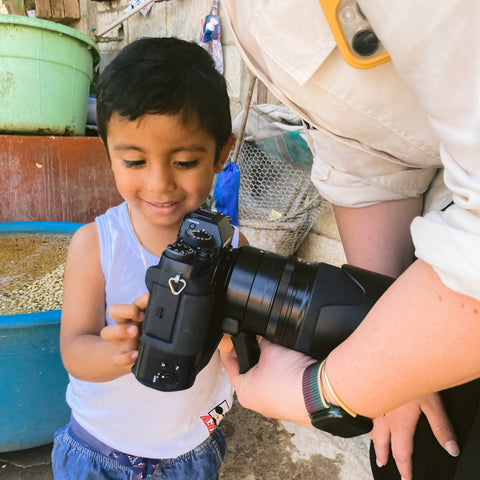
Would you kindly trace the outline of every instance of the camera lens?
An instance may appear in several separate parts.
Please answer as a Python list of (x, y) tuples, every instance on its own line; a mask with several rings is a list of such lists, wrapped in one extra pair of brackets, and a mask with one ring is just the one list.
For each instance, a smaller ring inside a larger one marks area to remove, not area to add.
[[(301, 330), (311, 324), (312, 331), (316, 322), (318, 312), (312, 311), (312, 289), (316, 275), (316, 268), (305, 262), (298, 261), (295, 257), (287, 257), (249, 247), (243, 247), (228, 252), (221, 260), (217, 278), (221, 279), (219, 287), (224, 291), (216, 297), (225, 299), (222, 308), (224, 318), (238, 322), (238, 329), (261, 335), (270, 340), (288, 347), (297, 349), (302, 341)], [(306, 350), (310, 344), (312, 335), (309, 331)], [(310, 323), (305, 317), (311, 317)]]
[[(291, 256), (287, 257), (248, 246), (226, 251), (219, 260), (215, 276), (217, 280), (215, 298), (220, 300), (217, 306), (222, 317), (222, 331), (234, 335), (242, 333), (260, 335), (273, 342), (309, 355), (318, 359), (323, 358), (355, 329), (376, 300), (391, 283), (392, 279), (367, 272), (356, 274), (357, 281), (345, 269), (322, 263), (308, 263)], [(364, 283), (370, 284), (368, 289), (362, 288)]]
[(370, 30), (361, 30), (355, 34), (352, 40), (352, 48), (358, 55), (363, 57), (367, 57), (373, 54), (377, 51), (380, 42), (374, 32)]

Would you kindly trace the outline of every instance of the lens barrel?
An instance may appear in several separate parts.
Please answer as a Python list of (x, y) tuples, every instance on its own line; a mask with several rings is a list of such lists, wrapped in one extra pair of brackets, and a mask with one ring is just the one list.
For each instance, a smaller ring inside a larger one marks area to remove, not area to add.
[(316, 275), (316, 269), (314, 265), (299, 260), (293, 256), (286, 257), (247, 246), (226, 252), (220, 260), (219, 267), (216, 274), (217, 288), (223, 290), (215, 297), (224, 299), (222, 309), (226, 333), (235, 334), (239, 331), (258, 334), (274, 342), (290, 348), (295, 348), (302, 325), (310, 314), (311, 294)]
[(341, 268), (323, 263), (309, 263), (292, 256), (287, 257), (247, 246), (236, 249), (227, 250), (220, 258), (216, 274), (216, 290), (215, 297), (223, 299), (222, 303), (217, 305), (222, 313), (222, 332), (234, 335), (242, 333), (260, 335), (273, 342), (309, 355), (315, 358), (322, 359), (354, 331), (376, 301), (394, 280), (388, 277), (346, 265)]

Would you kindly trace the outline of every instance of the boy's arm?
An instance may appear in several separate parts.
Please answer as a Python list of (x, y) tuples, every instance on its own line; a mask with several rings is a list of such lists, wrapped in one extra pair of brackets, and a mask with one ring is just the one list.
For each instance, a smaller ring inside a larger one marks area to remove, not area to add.
[(96, 223), (91, 223), (79, 229), (72, 238), (67, 257), (65, 271), (60, 340), (62, 359), (66, 370), (75, 377), (81, 380), (93, 382), (103, 382), (112, 380), (129, 373), (134, 362), (138, 343), (138, 329), (136, 320), (141, 322), (140, 311), (131, 313), (132, 318), (115, 327), (115, 341), (107, 341), (101, 337), (101, 331), (106, 326), (105, 313), (105, 282), (100, 263), (100, 252)]

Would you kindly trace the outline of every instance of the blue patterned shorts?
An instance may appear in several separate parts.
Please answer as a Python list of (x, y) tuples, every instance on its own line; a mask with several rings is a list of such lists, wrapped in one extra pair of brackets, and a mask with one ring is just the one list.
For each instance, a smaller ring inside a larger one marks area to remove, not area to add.
[(142, 459), (138, 462), (139, 468), (128, 464), (136, 458), (121, 454), (104, 455), (77, 439), (70, 429), (70, 423), (56, 431), (52, 453), (52, 466), (55, 480), (133, 480), (139, 478), (144, 478), (154, 480), (218, 480), (218, 472), (226, 450), (226, 442), (218, 428), (202, 443), (194, 449), (176, 458), (160, 460)]

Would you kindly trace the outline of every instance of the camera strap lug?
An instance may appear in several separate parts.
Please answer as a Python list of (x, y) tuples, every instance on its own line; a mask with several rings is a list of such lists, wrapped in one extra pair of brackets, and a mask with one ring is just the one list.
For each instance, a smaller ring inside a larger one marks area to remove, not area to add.
[(178, 295), (185, 289), (186, 285), (186, 281), (182, 278), (181, 279), (181, 274), (178, 274), (174, 277), (170, 277), (168, 281), (168, 284), (173, 295)]

